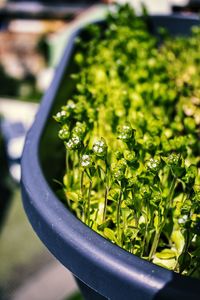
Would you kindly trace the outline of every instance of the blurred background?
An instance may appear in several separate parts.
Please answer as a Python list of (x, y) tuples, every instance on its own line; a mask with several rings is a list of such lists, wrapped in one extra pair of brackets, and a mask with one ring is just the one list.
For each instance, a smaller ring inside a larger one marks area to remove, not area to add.
[[(55, 69), (61, 57), (71, 32), (79, 26), (95, 20), (103, 18), (112, 2), (108, 0), (101, 1), (83, 0), (64, 1), (60, 0), (26, 1), (8, 1), (0, 0), (0, 300), (53, 300), (82, 299), (75, 281), (72, 276), (48, 251), (37, 238), (27, 220), (22, 207), (20, 192), (20, 160), (26, 134), (33, 121), (43, 95), (48, 87), (54, 75)], [(143, 0), (150, 14), (161, 14), (178, 13), (185, 14), (200, 13), (200, 1), (170, 0)], [(141, 0), (132, 0), (133, 7), (139, 12)], [(126, 1), (118, 0), (122, 3)]]

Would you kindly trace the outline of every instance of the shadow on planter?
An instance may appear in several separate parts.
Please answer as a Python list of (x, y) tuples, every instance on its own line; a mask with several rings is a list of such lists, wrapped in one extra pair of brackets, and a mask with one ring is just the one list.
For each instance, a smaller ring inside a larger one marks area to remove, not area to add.
[[(67, 267), (78, 279), (81, 288), (86, 299), (112, 299), (116, 300), (129, 299), (145, 300), (156, 299), (198, 299), (200, 294), (200, 284), (199, 280), (184, 277), (139, 258), (114, 245), (93, 231), (75, 217), (56, 196), (55, 192), (58, 188), (53, 179), (63, 180), (61, 170), (64, 170), (64, 148), (61, 142), (57, 137), (57, 126), (52, 118), (59, 108), (73, 92), (73, 85), (69, 75), (75, 69), (71, 57), (75, 50), (74, 41), (80, 30), (78, 30), (72, 34), (71, 39), (66, 48), (61, 62), (58, 68), (54, 79), (43, 100), (34, 124), (27, 137), (22, 160), (22, 192), (24, 207), (30, 222), (40, 238), (47, 247), (63, 265)], [(199, 25), (199, 18), (189, 17), (164, 16), (162, 17), (152, 17), (151, 22), (151, 28), (156, 34), (156, 27), (166, 27), (172, 34), (189, 34), (191, 25)]]

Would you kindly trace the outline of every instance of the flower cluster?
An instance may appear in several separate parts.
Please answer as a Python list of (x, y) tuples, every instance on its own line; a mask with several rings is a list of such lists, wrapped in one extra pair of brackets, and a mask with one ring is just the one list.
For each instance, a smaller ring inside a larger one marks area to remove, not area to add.
[(85, 154), (84, 154), (81, 159), (81, 166), (84, 168), (88, 168), (92, 166), (92, 159), (91, 155)]
[(96, 155), (100, 157), (104, 157), (106, 155), (107, 151), (107, 146), (106, 142), (104, 138), (99, 139), (101, 140), (96, 141), (93, 145), (92, 149), (95, 154)]
[(103, 33), (97, 24), (88, 27), (88, 36), (93, 38), (79, 42), (75, 58), (77, 73), (71, 75), (74, 80), (73, 98), (68, 100), (54, 117), (59, 125), (58, 135), (65, 145), (66, 153), (66, 173), (64, 179), (64, 187), (67, 204), (82, 221), (102, 235), (131, 253), (174, 271), (181, 273), (200, 277), (199, 247), (200, 243), (200, 139), (200, 66), (199, 62), (200, 42), (200, 28), (194, 28), (191, 37), (174, 39), (167, 35), (162, 35), (162, 43), (148, 31), (149, 25), (146, 18), (136, 18), (132, 9), (128, 5), (120, 6), (116, 13), (108, 16), (106, 29)]

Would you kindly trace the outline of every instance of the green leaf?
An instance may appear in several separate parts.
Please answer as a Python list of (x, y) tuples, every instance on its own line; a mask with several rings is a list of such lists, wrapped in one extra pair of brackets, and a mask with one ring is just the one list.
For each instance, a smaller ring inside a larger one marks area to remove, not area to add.
[(156, 230), (157, 232), (160, 226), (159, 217), (157, 213), (154, 218), (154, 226)]
[(77, 193), (73, 192), (66, 192), (67, 198), (71, 200), (71, 201), (78, 202), (79, 199), (79, 195)]
[(174, 243), (178, 253), (180, 253), (178, 254), (182, 253), (183, 249), (184, 249), (185, 241), (184, 237), (180, 230), (176, 230), (172, 232), (171, 239), (173, 243)]
[(176, 266), (177, 262), (175, 258), (169, 259), (161, 259), (156, 256), (155, 257), (153, 260), (153, 264), (154, 262), (155, 264), (168, 269), (170, 270), (174, 270), (174, 269)]
[(176, 258), (177, 254), (177, 252), (171, 249), (165, 249), (160, 252), (157, 252), (155, 255), (157, 258), (165, 260), (170, 259)]
[(66, 174), (65, 174), (63, 178), (63, 182), (66, 188), (68, 185), (68, 176), (70, 175)]
[(104, 234), (106, 238), (107, 238), (113, 242), (117, 244), (118, 244), (118, 241), (115, 235), (115, 232), (109, 228), (105, 228), (104, 230)]
[(97, 226), (97, 229), (101, 231), (103, 231), (105, 228), (110, 229), (107, 227), (111, 226), (113, 222), (111, 221), (113, 220), (108, 219), (110, 220), (108, 220), (105, 222)]

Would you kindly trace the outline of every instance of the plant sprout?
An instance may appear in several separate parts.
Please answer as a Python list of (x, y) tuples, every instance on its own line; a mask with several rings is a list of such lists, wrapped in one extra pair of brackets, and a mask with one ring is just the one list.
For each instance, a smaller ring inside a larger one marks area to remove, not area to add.
[(78, 72), (72, 75), (76, 86), (73, 95), (54, 117), (59, 124), (58, 136), (63, 141), (66, 151), (66, 172), (63, 183), (67, 204), (77, 217), (101, 235), (135, 255), (171, 270), (195, 277), (200, 277), (200, 111), (200, 65), (199, 61), (200, 45), (200, 29), (196, 27), (192, 29), (191, 36), (173, 38), (161, 29), (162, 42), (149, 32), (149, 18), (137, 18), (129, 5), (119, 6), (117, 12), (107, 17), (107, 29), (103, 31), (99, 25), (90, 25), (87, 30), (90, 37), (87, 41), (77, 41), (78, 50), (74, 57)]

